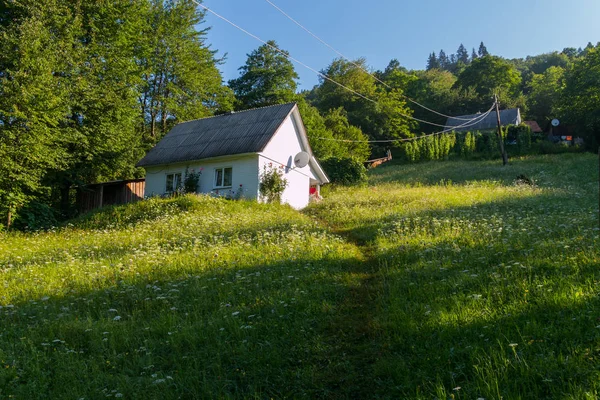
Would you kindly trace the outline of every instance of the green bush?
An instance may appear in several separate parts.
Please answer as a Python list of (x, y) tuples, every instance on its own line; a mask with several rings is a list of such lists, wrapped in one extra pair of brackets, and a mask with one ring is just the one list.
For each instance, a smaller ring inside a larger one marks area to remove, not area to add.
[(456, 135), (452, 133), (429, 136), (403, 143), (400, 145), (402, 157), (406, 162), (416, 162), (422, 160), (427, 161), (447, 159), (456, 142)]
[(476, 146), (475, 147), (477, 153), (481, 153), (487, 157), (492, 157), (499, 153), (499, 144), (496, 132), (490, 131), (485, 132), (477, 132), (475, 135)]
[(455, 145), (453, 149), (455, 154), (463, 158), (470, 158), (476, 150), (476, 144), (475, 135), (470, 132), (460, 132), (456, 134)]
[(364, 182), (367, 180), (367, 171), (362, 162), (353, 158), (335, 158), (333, 157), (325, 160), (321, 163), (331, 182), (345, 185), (349, 185)]
[(56, 212), (53, 208), (46, 204), (35, 201), (32, 201), (20, 210), (14, 219), (13, 228), (20, 230), (33, 231), (47, 229), (55, 226), (58, 224)]
[(154, 220), (161, 218), (167, 218), (171, 215), (177, 214), (183, 211), (188, 211), (200, 206), (202, 202), (210, 201), (210, 197), (202, 196), (184, 195), (186, 196), (177, 196), (166, 199), (155, 197), (133, 203), (121, 205), (106, 206), (92, 211), (70, 221), (69, 224), (84, 229), (101, 229), (120, 228), (132, 226), (142, 222)]
[(585, 148), (578, 146), (570, 146), (565, 144), (557, 143), (553, 143), (549, 141), (543, 141), (532, 144), (532, 152), (538, 154), (553, 154), (572, 153), (576, 153), (583, 152)]
[(287, 186), (288, 182), (283, 176), (283, 166), (278, 168), (269, 163), (269, 165), (264, 165), (260, 178), (260, 182), (259, 191), (262, 198), (266, 200), (267, 203), (281, 203), (281, 196)]
[(530, 127), (524, 124), (519, 125), (512, 125), (508, 126), (506, 130), (507, 136), (507, 142), (512, 143), (510, 142), (516, 143), (516, 149), (519, 154), (526, 154), (530, 151), (532, 142), (532, 135)]
[(202, 172), (202, 170), (197, 172), (193, 169), (190, 171), (186, 168), (183, 188), (185, 193), (197, 193), (199, 183)]

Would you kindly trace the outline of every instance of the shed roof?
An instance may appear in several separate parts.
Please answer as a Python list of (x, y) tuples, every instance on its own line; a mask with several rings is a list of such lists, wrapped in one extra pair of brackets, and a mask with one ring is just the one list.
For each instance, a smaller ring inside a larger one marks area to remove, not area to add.
[(526, 125), (528, 125), (533, 133), (537, 133), (542, 132), (542, 130), (539, 125), (536, 121), (524, 121), (523, 123)]
[[(473, 125), (468, 120), (479, 117), (483, 114), (463, 115), (465, 116), (452, 117), (448, 118), (446, 124), (445, 129), (450, 129), (455, 128), (454, 131), (473, 131), (493, 129), (497, 127), (497, 117), (495, 112), (492, 112), (480, 121)], [(520, 110), (517, 108), (500, 110), (501, 125), (519, 124), (521, 123)], [(463, 127), (460, 125), (466, 125)]]
[(296, 105), (296, 103), (289, 103), (220, 115), (181, 123), (177, 125), (153, 148), (136, 165), (142, 167), (175, 163), (229, 155), (261, 152)]

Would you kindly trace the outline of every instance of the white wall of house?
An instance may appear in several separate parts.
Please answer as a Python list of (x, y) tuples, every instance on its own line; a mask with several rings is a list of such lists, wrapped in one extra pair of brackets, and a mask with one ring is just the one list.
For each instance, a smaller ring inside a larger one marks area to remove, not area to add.
[(265, 148), (263, 152), (259, 154), (259, 171), (262, 173), (264, 166), (271, 164), (275, 167), (284, 166), (284, 176), (287, 180), (288, 184), (282, 196), (282, 203), (286, 203), (294, 208), (299, 209), (306, 207), (309, 202), (310, 179), (316, 180), (315, 174), (311, 170), (310, 166), (299, 168), (295, 168), (293, 159), (296, 154), (304, 150), (300, 143), (300, 138), (294, 118), (294, 114), (290, 114), (286, 119), (279, 129)]
[[(198, 161), (194, 161), (178, 164), (147, 167), (146, 172), (146, 179), (145, 196), (147, 197), (164, 195), (166, 191), (167, 176), (170, 174), (181, 173), (182, 180), (185, 174), (186, 166), (190, 170), (201, 171), (198, 193), (213, 193), (226, 196), (234, 196), (237, 192), (241, 190), (245, 198), (257, 198), (259, 185), (258, 170), (258, 154), (248, 154), (250, 155), (228, 156), (215, 158)], [(231, 186), (225, 187), (217, 187), (215, 184), (215, 169), (232, 167), (232, 182)]]

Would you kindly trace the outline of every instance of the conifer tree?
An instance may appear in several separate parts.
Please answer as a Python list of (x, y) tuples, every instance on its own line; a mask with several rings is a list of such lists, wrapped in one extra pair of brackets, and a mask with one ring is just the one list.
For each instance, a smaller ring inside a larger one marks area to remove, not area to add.
[(447, 56), (443, 49), (439, 51), (438, 62), (440, 66), (440, 69), (446, 70), (448, 69), (450, 65), (450, 61)]
[(456, 62), (461, 62), (466, 65), (469, 63), (469, 55), (467, 50), (463, 44), (461, 43), (457, 51), (456, 56)]
[(438, 69), (440, 68), (440, 65), (435, 53), (436, 52), (432, 52), (429, 56), (427, 63), (427, 70)]
[(484, 57), (488, 55), (489, 55), (489, 53), (486, 47), (483, 42), (481, 42), (479, 47), (478, 52), (479, 57)]

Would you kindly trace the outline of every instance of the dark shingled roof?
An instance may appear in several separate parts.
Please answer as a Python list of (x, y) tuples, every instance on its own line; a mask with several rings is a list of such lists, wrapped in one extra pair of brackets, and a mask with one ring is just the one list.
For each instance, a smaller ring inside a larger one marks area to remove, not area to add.
[[(455, 131), (477, 131), (493, 129), (497, 128), (497, 117), (495, 112), (492, 112), (476, 124), (472, 126), (473, 122), (468, 122), (467, 120), (479, 117), (481, 117), (481, 114), (467, 115), (448, 118), (445, 129), (449, 129), (456, 127)], [(503, 126), (513, 124), (520, 124), (521, 122), (519, 108), (500, 110), (501, 123)], [(463, 127), (457, 127), (461, 125), (470, 125)]]
[(285, 104), (254, 109), (227, 114), (181, 123), (177, 125), (153, 148), (146, 155), (142, 160), (136, 164), (140, 167), (168, 164), (228, 155), (261, 152), (286, 118), (295, 107), (296, 103)]

